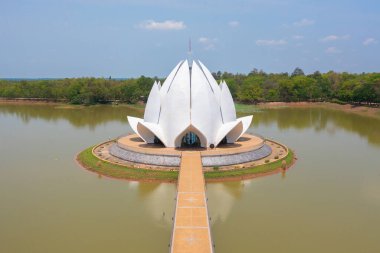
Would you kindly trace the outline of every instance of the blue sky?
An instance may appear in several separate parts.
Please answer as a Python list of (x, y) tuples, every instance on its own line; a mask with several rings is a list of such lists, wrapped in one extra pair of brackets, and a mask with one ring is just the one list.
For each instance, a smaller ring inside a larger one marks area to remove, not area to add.
[(267, 72), (292, 72), (295, 67), (300, 67), (309, 73), (319, 70), (324, 72), (329, 70), (355, 72), (380, 72), (380, 4), (378, 0), (347, 1), (329, 0), (310, 1), (306, 0), (237, 0), (233, 1), (221, 0), (204, 1), (196, 0), (182, 1), (160, 0), (0, 0), (0, 78), (21, 77), (35, 78), (44, 77), (81, 77), (85, 76), (108, 77), (166, 76), (178, 61), (187, 57), (188, 41), (191, 36), (193, 57), (202, 60), (211, 71), (223, 71), (247, 73), (254, 68), (262, 69)]

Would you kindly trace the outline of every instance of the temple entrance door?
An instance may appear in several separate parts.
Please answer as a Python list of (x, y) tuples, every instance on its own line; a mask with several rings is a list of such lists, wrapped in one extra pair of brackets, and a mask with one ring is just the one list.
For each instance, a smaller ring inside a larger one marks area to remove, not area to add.
[(199, 138), (196, 134), (192, 132), (187, 132), (183, 137), (181, 143), (181, 147), (184, 148), (196, 148), (201, 147), (201, 142)]

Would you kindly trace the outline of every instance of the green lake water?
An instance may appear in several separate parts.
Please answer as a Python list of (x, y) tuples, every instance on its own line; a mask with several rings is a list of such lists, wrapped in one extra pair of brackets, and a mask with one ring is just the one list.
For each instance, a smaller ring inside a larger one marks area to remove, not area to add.
[[(78, 167), (74, 160), (76, 153), (91, 145), (131, 132), (125, 115), (141, 116), (142, 110), (125, 106), (72, 107), (51, 105), (11, 105), (1, 104), (0, 112), (0, 252), (8, 253), (83, 252), (168, 252), (174, 211), (176, 188), (174, 184), (158, 183), (141, 183), (104, 178)], [(215, 245), (215, 252), (289, 252), (380, 253), (380, 120), (328, 109), (314, 108), (281, 108), (260, 110), (254, 107), (254, 121), (249, 131), (282, 142), (294, 150), (299, 160), (287, 173), (238, 182), (211, 183), (207, 185), (212, 234)]]

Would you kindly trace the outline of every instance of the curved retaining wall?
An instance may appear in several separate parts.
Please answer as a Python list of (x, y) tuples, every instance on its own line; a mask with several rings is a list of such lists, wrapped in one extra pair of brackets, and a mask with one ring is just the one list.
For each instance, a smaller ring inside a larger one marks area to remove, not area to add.
[(266, 144), (265, 144), (260, 148), (247, 152), (235, 154), (225, 155), (207, 156), (203, 156), (202, 159), (202, 163), (204, 167), (223, 166), (246, 163), (258, 160), (268, 156), (272, 153), (272, 150), (270, 146)]
[(124, 160), (136, 163), (155, 165), (162, 166), (175, 167), (179, 167), (181, 158), (180, 156), (168, 155), (157, 155), (140, 153), (124, 149), (120, 147), (117, 144), (113, 144), (110, 148), (109, 150), (110, 154), (123, 160)]
[[(162, 166), (171, 167), (179, 167), (181, 158), (180, 155), (161, 155), (149, 154), (141, 153), (125, 149), (121, 147), (117, 144), (113, 144), (109, 149), (109, 153), (114, 156), (124, 160), (137, 163)], [(225, 166), (250, 162), (261, 159), (271, 154), (272, 150), (270, 146), (265, 143), (263, 146), (257, 149), (250, 151), (241, 153), (220, 155), (214, 155), (202, 156), (202, 162), (203, 166), (207, 167), (220, 166)]]

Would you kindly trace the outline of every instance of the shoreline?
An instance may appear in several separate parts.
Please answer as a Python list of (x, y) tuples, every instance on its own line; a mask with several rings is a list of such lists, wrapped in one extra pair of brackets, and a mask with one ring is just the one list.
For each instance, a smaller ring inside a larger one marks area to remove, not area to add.
[(0, 104), (59, 104), (57, 105), (66, 104), (71, 104), (67, 102), (69, 101), (68, 100), (64, 100), (62, 99), (58, 100), (39, 98), (1, 98), (0, 96)]
[(364, 116), (380, 118), (380, 107), (371, 107), (360, 105), (344, 104), (340, 104), (329, 102), (266, 102), (264, 103), (260, 103), (256, 105), (260, 108), (270, 109), (271, 108), (285, 107), (306, 108), (322, 108), (343, 111), (347, 113), (352, 113)]
[[(256, 104), (245, 104), (237, 103), (237, 104), (245, 107), (254, 106), (266, 109), (282, 107), (310, 108), (314, 107), (330, 109), (332, 109), (360, 115), (365, 116), (380, 118), (380, 107), (372, 107), (361, 105), (344, 104), (340, 104), (329, 102), (263, 102)], [(63, 100), (59, 101), (55, 100), (40, 99), (26, 98), (18, 98), (12, 99), (0, 98), (0, 105), (3, 104), (27, 105), (29, 104), (52, 105), (65, 105), (74, 107), (93, 106), (99, 105), (99, 104), (89, 105), (81, 105), (71, 104)], [(118, 105), (122, 105), (133, 106), (139, 104), (118, 103)], [(107, 104), (101, 104), (102, 105), (114, 105), (111, 103)], [(235, 111), (239, 112), (239, 108)]]

